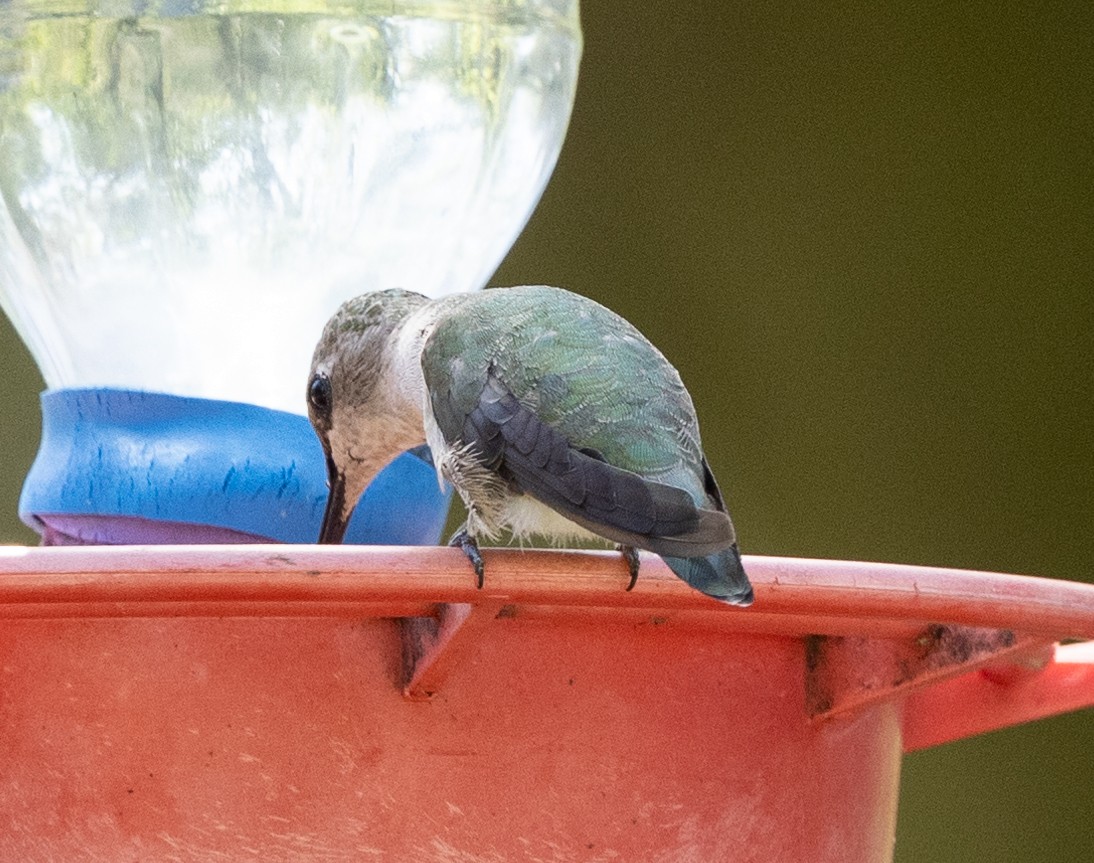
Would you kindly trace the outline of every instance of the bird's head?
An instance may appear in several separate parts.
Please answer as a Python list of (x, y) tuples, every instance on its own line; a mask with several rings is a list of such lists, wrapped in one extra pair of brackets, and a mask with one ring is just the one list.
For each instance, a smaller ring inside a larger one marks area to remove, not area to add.
[(413, 392), (416, 359), (399, 350), (399, 335), (407, 317), (430, 301), (420, 294), (399, 290), (387, 290), (362, 295), (344, 303), (327, 323), (314, 353), (306, 393), (309, 418), (321, 442), (326, 460), (329, 494), (318, 542), (340, 543), (360, 495), (380, 470), (401, 452), (424, 441), (420, 396)]

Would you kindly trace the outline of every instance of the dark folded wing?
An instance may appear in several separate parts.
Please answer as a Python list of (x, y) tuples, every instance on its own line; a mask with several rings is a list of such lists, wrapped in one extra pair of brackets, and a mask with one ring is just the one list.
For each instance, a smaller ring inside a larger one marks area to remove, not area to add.
[(489, 369), (476, 399), (463, 409), (455, 393), (443, 388), (430, 390), (434, 415), (447, 440), (472, 446), (484, 464), (501, 473), (521, 490), (584, 527), (608, 539), (663, 554), (688, 557), (710, 554), (733, 545), (735, 537), (731, 523), (725, 512), (697, 507), (688, 491), (645, 479), (637, 474), (606, 463), (597, 452), (573, 446), (569, 440), (518, 400)]

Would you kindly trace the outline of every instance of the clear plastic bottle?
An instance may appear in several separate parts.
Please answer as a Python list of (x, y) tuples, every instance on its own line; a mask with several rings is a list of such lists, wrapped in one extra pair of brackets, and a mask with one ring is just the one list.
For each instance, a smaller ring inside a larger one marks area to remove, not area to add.
[(26, 0), (0, 8), (0, 300), (52, 387), (119, 387), (246, 402), (301, 413), (310, 354), (324, 322), (342, 300), (366, 290), (400, 286), (435, 295), (481, 288), (524, 225), (555, 165), (573, 104), (581, 46), (577, 0), (270, 2)]

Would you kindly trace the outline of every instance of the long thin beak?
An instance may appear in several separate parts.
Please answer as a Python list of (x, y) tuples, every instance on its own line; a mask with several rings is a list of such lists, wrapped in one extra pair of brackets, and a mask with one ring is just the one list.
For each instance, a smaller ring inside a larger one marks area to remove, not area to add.
[(345, 477), (337, 468), (328, 456), (328, 476), (329, 494), (318, 540), (319, 544), (340, 544), (344, 537), (348, 524), (353, 512), (353, 507), (345, 513)]

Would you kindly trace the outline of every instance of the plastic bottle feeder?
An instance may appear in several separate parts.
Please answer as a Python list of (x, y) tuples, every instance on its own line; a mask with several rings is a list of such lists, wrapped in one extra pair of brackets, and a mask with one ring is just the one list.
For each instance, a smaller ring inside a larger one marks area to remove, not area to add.
[[(454, 548), (255, 545), (0, 548), (0, 766), (0, 859), (143, 861), (630, 861), (887, 861), (892, 855), (901, 753), (1094, 703), (1094, 642), (1059, 645), (1065, 639), (1094, 639), (1094, 586), (1018, 576), (893, 565), (747, 557), (757, 599), (749, 610), (724, 606), (690, 589), (649, 555), (633, 592), (616, 552), (485, 550), (486, 586), (479, 591), (463, 554)], [(395, 495), (378, 508), (398, 523), (436, 526), (446, 501), (438, 499), (418, 513)], [(28, 514), (71, 537), (103, 514), (59, 513)], [(156, 522), (146, 515), (106, 513), (104, 524), (130, 526)], [(125, 453), (123, 445), (88, 449), (63, 434), (75, 453)], [(23, 503), (45, 499), (31, 480), (48, 475), (35, 467)], [(322, 494), (304, 489), (302, 498), (320, 517)], [(101, 430), (104, 422), (90, 423), (118, 443), (133, 430)], [(127, 480), (97, 485), (113, 499)], [(185, 474), (175, 473), (171, 488), (180, 495)], [(152, 449), (133, 445), (145, 467)], [(168, 526), (181, 522), (177, 511), (165, 508)]]
[[(486, 586), (479, 591), (462, 552), (434, 546), (448, 506), (422, 453), (400, 456), (365, 494), (347, 539), (375, 546), (313, 547), (326, 494), (322, 454), (305, 418), (264, 408), (300, 409), (307, 363), (322, 324), (341, 300), (367, 289), (405, 285), (434, 296), (483, 286), (528, 218), (557, 158), (573, 103), (581, 45), (577, 2), (244, 4), (32, 3), (0, 8), (4, 69), (0, 193), (0, 299), (48, 381), (42, 449), (25, 487), (20, 513), (54, 547), (0, 549), (0, 860), (171, 863), (654, 861), (882, 861), (891, 859), (901, 752), (1093, 703), (1094, 647), (1058, 641), (1094, 638), (1094, 587), (1030, 578), (912, 567), (748, 557), (757, 602), (743, 611), (695, 593), (649, 556), (634, 591), (618, 553), (485, 550)], [(152, 389), (204, 397), (188, 399), (132, 391)]]

